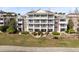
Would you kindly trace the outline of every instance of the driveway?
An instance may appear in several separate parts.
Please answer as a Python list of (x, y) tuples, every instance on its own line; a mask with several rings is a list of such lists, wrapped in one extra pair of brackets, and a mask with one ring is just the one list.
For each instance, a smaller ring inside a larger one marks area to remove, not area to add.
[(14, 46), (0, 46), (0, 52), (79, 52), (79, 48), (70, 48), (58, 47), (26, 47)]

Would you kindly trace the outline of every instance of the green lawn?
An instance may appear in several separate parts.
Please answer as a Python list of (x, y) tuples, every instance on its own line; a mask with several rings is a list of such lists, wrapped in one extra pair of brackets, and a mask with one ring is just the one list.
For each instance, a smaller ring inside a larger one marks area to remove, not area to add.
[(60, 40), (54, 39), (40, 38), (35, 38), (30, 35), (31, 34), (25, 35), (21, 34), (23, 35), (13, 34), (9, 34), (3, 33), (1, 34), (0, 35), (0, 45), (15, 45), (20, 46), (33, 47), (79, 47), (79, 40)]

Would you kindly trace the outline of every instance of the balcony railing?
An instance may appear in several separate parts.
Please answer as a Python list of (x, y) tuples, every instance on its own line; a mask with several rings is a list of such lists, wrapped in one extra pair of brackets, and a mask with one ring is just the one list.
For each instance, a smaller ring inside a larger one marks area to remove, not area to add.
[(18, 23), (24, 23), (22, 21), (18, 21)]
[(2, 20), (0, 20), (0, 22), (5, 22)]

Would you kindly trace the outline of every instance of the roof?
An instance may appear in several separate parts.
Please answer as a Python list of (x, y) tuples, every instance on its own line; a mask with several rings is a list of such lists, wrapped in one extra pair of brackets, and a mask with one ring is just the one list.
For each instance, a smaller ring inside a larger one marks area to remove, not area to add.
[(42, 10), (41, 9), (34, 11), (34, 10), (27, 13), (53, 13), (53, 12), (46, 10)]
[(79, 15), (79, 13), (70, 13), (67, 15)]
[(5, 12), (1, 10), (0, 9), (0, 14), (2, 14), (7, 13)]

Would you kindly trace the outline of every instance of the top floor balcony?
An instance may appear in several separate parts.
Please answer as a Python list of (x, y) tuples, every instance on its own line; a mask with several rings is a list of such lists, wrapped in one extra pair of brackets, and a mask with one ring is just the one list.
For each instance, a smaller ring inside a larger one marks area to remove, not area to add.
[(19, 21), (17, 22), (22, 24), (23, 22), (24, 21)]

